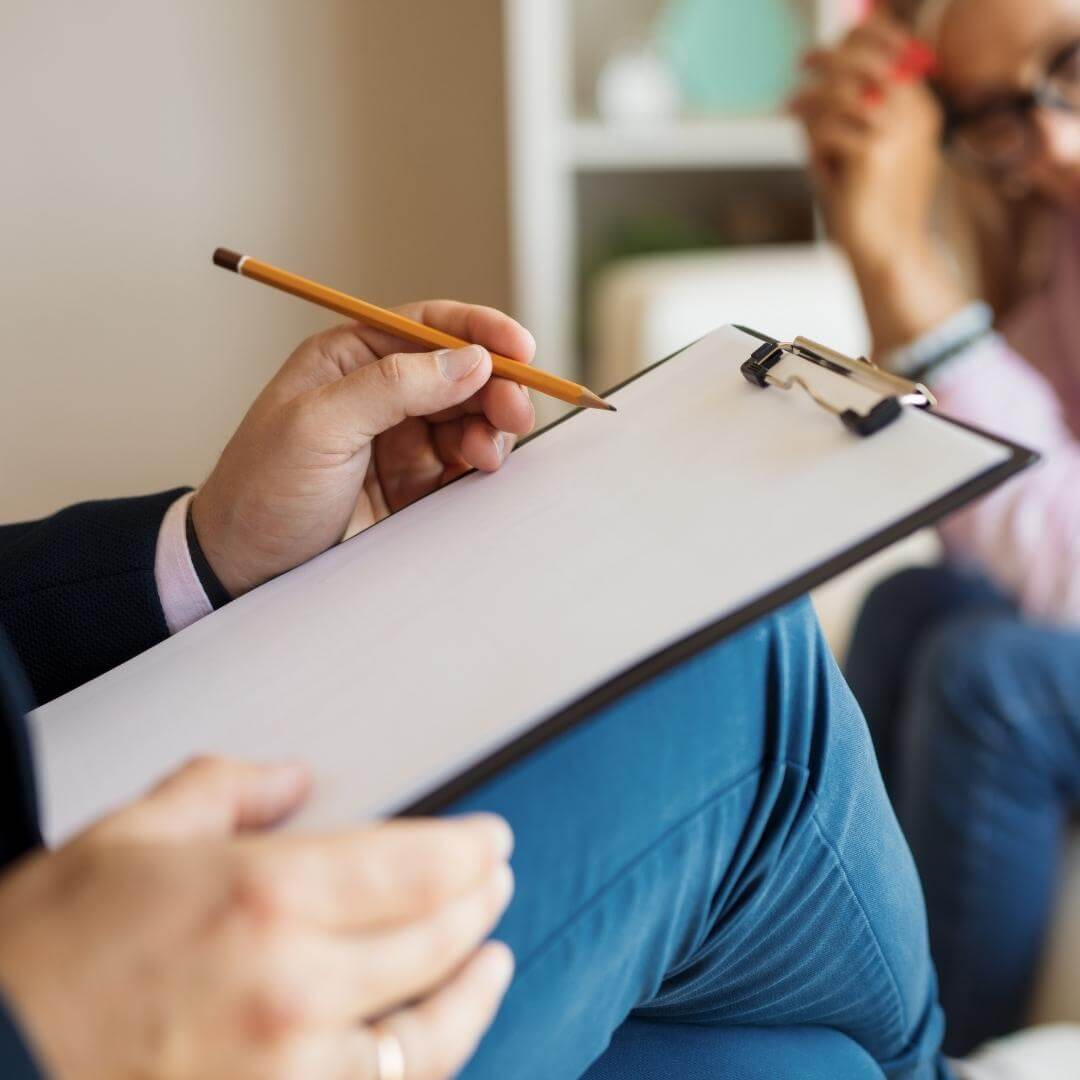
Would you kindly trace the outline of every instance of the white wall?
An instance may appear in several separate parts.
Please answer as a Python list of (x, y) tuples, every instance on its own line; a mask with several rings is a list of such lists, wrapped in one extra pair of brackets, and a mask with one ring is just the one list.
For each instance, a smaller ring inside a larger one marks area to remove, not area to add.
[(329, 321), (312, 308), (211, 267), (210, 254), (219, 243), (236, 247), (387, 304), (438, 293), (504, 305), (508, 302), (502, 78), (497, 0), (0, 0), (0, 521), (40, 514), (72, 501), (198, 482), (254, 394), (301, 337)]

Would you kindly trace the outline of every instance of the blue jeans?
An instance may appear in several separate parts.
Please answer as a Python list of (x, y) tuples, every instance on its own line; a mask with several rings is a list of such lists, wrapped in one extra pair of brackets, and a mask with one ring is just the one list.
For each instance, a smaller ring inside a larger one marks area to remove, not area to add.
[(468, 1080), (557, 1080), (588, 1075), (589, 1080), (720, 1077), (925, 1078), (946, 1075), (938, 1056), (942, 1022), (928, 947), (923, 903), (914, 867), (882, 786), (865, 724), (819, 632), (810, 606), (804, 602), (747, 629), (645, 685), (508, 770), (453, 808), (504, 813), (515, 829), (517, 893), (497, 933), (517, 954), (518, 971), (496, 1022), (462, 1075)]
[(931, 940), (947, 1022), (946, 1049), (958, 1054), (1023, 1024), (1047, 928), (1064, 829), (1070, 811), (1080, 807), (1080, 633), (1032, 623), (1021, 616), (1010, 601), (979, 576), (946, 567), (908, 570), (873, 591), (858, 622), (847, 668), (850, 683), (867, 716), (884, 773), (921, 874), (927, 898)]

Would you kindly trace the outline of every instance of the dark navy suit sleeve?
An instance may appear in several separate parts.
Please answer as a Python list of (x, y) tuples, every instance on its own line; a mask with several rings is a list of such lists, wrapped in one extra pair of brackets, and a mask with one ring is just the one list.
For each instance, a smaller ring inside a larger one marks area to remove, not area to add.
[[(0, 697), (0, 869), (40, 844), (33, 771), (23, 717), (35, 702), (43, 703), (89, 680), (163, 640), (168, 633), (155, 584), (154, 572), (158, 532), (166, 510), (186, 488), (149, 497), (80, 504), (40, 521), (0, 526)], [(0, 996), (0, 1076), (7, 1080), (38, 1080), (42, 1075), (15, 1019)]]
[(154, 579), (157, 536), (166, 510), (186, 488), (144, 497), (85, 503), (67, 508), (41, 521), (0, 527), (0, 622), (26, 672), (38, 704), (50, 700), (116, 666), (169, 636)]
[(9, 1012), (4, 1001), (0, 997), (0, 1075), (6, 1080), (40, 1080), (44, 1075), (36, 1065), (33, 1056), (14, 1019)]
[(23, 535), (28, 531), (34, 528), (38, 523), (36, 522), (23, 522), (19, 523), (0, 525), (0, 553), (2, 553), (5, 547), (12, 545)]
[(34, 704), (30, 689), (19, 663), (7, 645), (5, 634), (0, 626), (0, 870), (41, 843), (39, 828), (35, 780), (24, 716)]

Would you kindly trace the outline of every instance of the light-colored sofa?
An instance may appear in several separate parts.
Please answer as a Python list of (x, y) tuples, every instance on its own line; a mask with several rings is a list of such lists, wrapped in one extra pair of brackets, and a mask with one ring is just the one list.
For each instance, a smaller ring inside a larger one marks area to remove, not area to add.
[[(598, 279), (592, 292), (588, 314), (591, 386), (608, 387), (722, 324), (736, 322), (786, 340), (800, 334), (857, 355), (867, 352), (868, 332), (857, 289), (843, 257), (825, 244), (753, 248), (709, 253), (642, 257), (615, 264)], [(1033, 1025), (1064, 1021), (1080, 1024), (1080, 833), (1076, 834), (1067, 853), (1055, 921), (1036, 998)], [(843, 657), (859, 602), (871, 584), (903, 566), (934, 560), (940, 553), (935, 534), (926, 531), (881, 554), (818, 590), (812, 597), (827, 636), (837, 656)], [(1055, 1057), (1054, 1043), (1049, 1034), (1042, 1050), (1036, 1042), (1028, 1042), (1031, 1072), (1004, 1071), (997, 1076), (1044, 1078), (1080, 1077), (1080, 1053), (1075, 1042), (1071, 1046), (1078, 1059), (1068, 1063)], [(1037, 1064), (1045, 1053), (1050, 1064)]]

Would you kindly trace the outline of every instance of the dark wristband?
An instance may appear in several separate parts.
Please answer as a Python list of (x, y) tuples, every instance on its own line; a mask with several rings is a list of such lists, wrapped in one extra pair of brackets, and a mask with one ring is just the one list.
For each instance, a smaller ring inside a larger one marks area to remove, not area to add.
[(928, 377), (948, 362), (982, 340), (992, 332), (993, 328), (988, 326), (973, 332), (962, 339), (943, 349), (913, 370), (907, 373), (905, 377), (915, 382), (920, 383), (927, 381)]
[(213, 609), (217, 610), (230, 602), (233, 598), (226, 589), (210, 565), (200, 545), (194, 525), (191, 500), (188, 504), (186, 518), (186, 540), (193, 566), (200, 583)]

